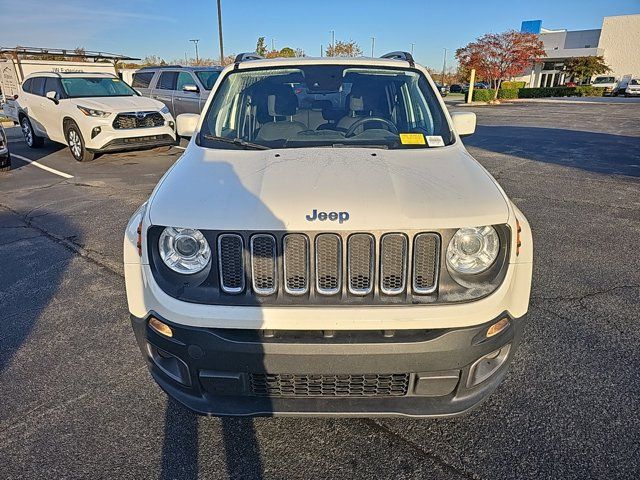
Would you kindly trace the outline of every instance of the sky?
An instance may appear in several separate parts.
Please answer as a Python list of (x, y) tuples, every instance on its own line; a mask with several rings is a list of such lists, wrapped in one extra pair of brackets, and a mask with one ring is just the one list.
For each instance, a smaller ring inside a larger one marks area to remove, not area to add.
[[(375, 37), (375, 56), (396, 50), (410, 51), (413, 42), (416, 60), (427, 66), (442, 68), (445, 51), (448, 66), (454, 64), (454, 51), (484, 33), (520, 29), (521, 21), (541, 19), (545, 28), (574, 30), (600, 28), (603, 16), (640, 13), (640, 0), (476, 0), (472, 1), (382, 0), (222, 0), (224, 44), (225, 54), (254, 51), (257, 37), (264, 36), (268, 46), (300, 48), (309, 56), (319, 56), (322, 44), (325, 48), (331, 43), (331, 30), (335, 31), (336, 40), (355, 40), (367, 56), (371, 55), (371, 37)], [(189, 39), (199, 39), (199, 57), (219, 58), (216, 0), (0, 0), (0, 47), (24, 46), (72, 49), (81, 45), (87, 50), (111, 52), (142, 58), (148, 55), (157, 55), (169, 61), (194, 56), (194, 46)]]

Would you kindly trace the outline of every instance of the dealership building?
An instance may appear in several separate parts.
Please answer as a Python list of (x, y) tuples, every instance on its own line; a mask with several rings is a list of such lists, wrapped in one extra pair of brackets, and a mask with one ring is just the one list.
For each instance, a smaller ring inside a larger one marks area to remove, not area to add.
[(640, 14), (604, 17), (601, 28), (597, 29), (571, 31), (563, 30), (554, 30), (543, 28), (541, 20), (524, 21), (521, 28), (522, 32), (538, 34), (543, 43), (547, 56), (515, 80), (526, 81), (528, 87), (548, 87), (562, 85), (568, 80), (564, 67), (564, 62), (571, 58), (591, 56), (603, 56), (606, 64), (611, 68), (610, 75), (619, 78), (627, 75), (640, 76)]

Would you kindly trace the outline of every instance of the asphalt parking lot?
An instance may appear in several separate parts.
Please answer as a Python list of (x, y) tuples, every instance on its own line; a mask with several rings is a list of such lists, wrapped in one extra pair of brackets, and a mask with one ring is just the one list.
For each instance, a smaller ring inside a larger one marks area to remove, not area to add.
[[(464, 141), (470, 151), (495, 177), (528, 218), (534, 231), (535, 251), (534, 280), (529, 318), (521, 347), (503, 384), (489, 400), (467, 416), (443, 420), (389, 419), (298, 419), (292, 418), (222, 419), (197, 417), (167, 399), (147, 373), (129, 325), (122, 270), (122, 236), (126, 221), (182, 151), (176, 148), (103, 156), (87, 165), (75, 162), (65, 148), (48, 143), (43, 150), (28, 150), (21, 140), (11, 142), (15, 168), (0, 178), (0, 478), (554, 478), (640, 478), (640, 240), (640, 104), (624, 104), (517, 104), (470, 108), (478, 114), (478, 133)], [(35, 160), (59, 173), (28, 164), (17, 156)]]

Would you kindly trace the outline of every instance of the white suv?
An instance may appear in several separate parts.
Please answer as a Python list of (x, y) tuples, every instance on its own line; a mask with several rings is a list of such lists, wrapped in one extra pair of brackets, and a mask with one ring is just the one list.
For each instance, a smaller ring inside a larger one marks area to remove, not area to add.
[(173, 144), (175, 140), (175, 128), (174, 121), (169, 111), (161, 102), (143, 97), (115, 76), (102, 73), (43, 73), (29, 75), (23, 83), (18, 98), (18, 117), (27, 145), (33, 148), (41, 147), (45, 138), (68, 145), (74, 158), (79, 161), (91, 161), (97, 153), (158, 147)]
[(164, 176), (148, 200), (131, 218), (124, 239), (124, 264), (128, 304), (137, 341), (156, 381), (168, 394), (195, 411), (211, 415), (454, 415), (472, 408), (498, 386), (520, 342), (531, 289), (533, 245), (529, 222), (486, 170), (465, 149), (460, 137), (475, 132), (475, 115), (469, 111), (449, 114), (426, 69), (414, 63), (410, 53), (396, 52), (381, 59), (311, 58), (259, 60), (239, 58), (223, 71), (200, 116), (188, 113), (177, 117), (178, 133), (192, 138), (184, 154)]

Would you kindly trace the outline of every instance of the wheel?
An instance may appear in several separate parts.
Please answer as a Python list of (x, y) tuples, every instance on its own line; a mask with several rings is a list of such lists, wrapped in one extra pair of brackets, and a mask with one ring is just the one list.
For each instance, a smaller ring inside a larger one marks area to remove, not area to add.
[(39, 148), (43, 146), (44, 142), (44, 138), (36, 135), (34, 131), (30, 121), (27, 116), (23, 116), (21, 120), (21, 129), (27, 145), (31, 148)]
[(77, 161), (84, 162), (91, 161), (95, 158), (95, 154), (89, 151), (85, 148), (85, 144), (79, 129), (76, 123), (70, 122), (65, 129), (65, 134), (70, 151), (73, 156)]

